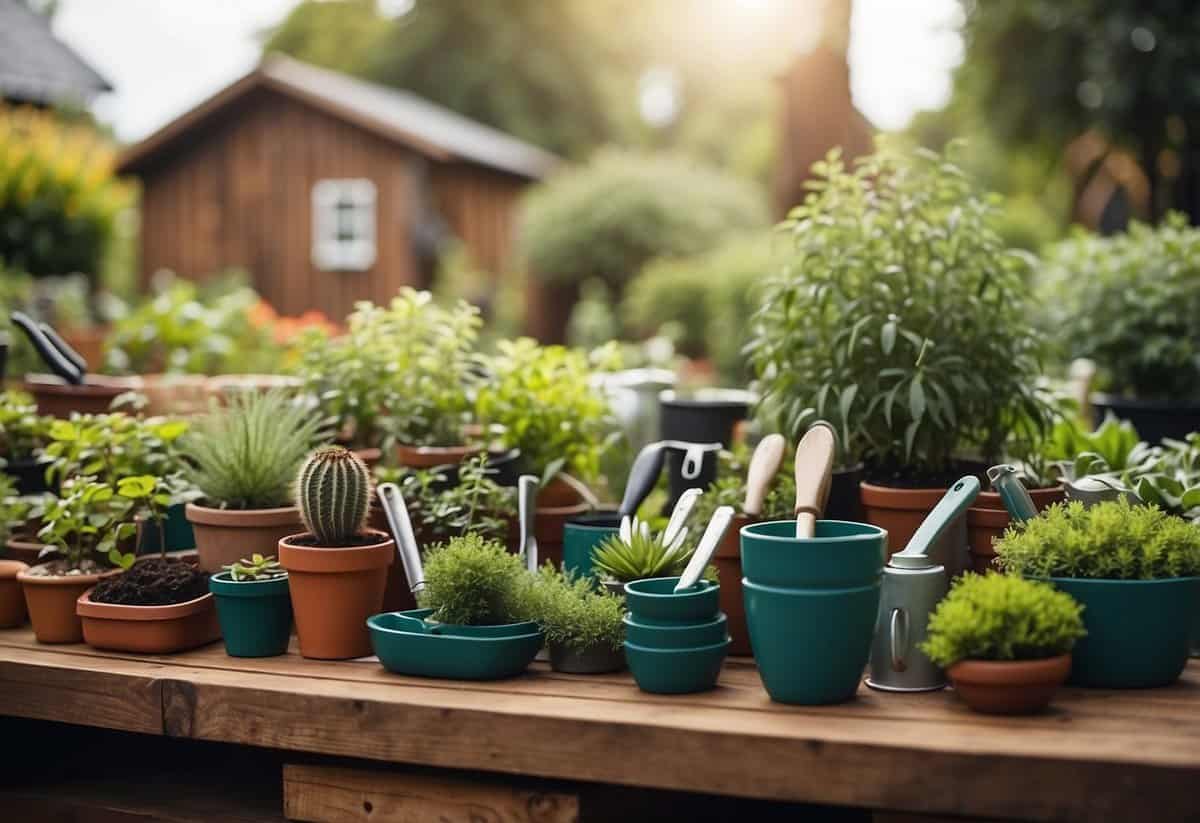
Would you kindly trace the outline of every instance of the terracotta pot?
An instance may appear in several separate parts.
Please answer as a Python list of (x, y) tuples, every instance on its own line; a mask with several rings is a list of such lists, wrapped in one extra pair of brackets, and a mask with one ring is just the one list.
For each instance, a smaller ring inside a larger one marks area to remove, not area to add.
[(22, 562), (32, 566), (40, 562), (39, 557), (40, 552), (45, 548), (45, 544), (28, 535), (22, 535), (18, 537), (10, 537), (4, 547), (4, 554), (6, 558)]
[[(947, 492), (944, 488), (918, 489), (880, 486), (863, 481), (860, 486), (865, 522), (888, 531), (888, 556), (904, 548), (922, 522)], [(945, 566), (952, 577), (967, 567), (967, 551), (966, 519), (964, 514), (951, 524), (931, 549), (930, 553), (935, 561)]]
[(376, 447), (365, 448), (352, 450), (354, 454), (370, 468), (380, 463), (382, 459), (382, 450)]
[(165, 654), (187, 650), (215, 641), (221, 636), (213, 595), (209, 593), (179, 604), (146, 606), (92, 602), (90, 590), (77, 597), (76, 612), (82, 623), (84, 641), (93, 648), (147, 654)]
[(151, 374), (142, 376), (143, 384), (142, 391), (148, 399), (147, 414), (158, 415), (183, 415), (204, 412), (207, 407), (211, 394), (209, 388), (209, 378), (202, 375), (172, 374)]
[[(588, 502), (578, 502), (573, 505), (544, 508), (540, 506), (535, 511), (534, 533), (537, 540), (539, 566), (548, 560), (553, 562), (556, 567), (561, 567), (563, 559), (564, 539), (564, 531), (566, 523), (592, 510), (592, 504)], [(510, 544), (518, 551), (519, 532), (514, 518), (510, 536)]]
[(989, 661), (965, 660), (951, 666), (947, 671), (956, 691), (972, 710), (992, 714), (1025, 714), (1037, 712), (1046, 707), (1071, 670), (1071, 654), (1065, 654), (1053, 658), (1023, 661)]
[(538, 510), (558, 508), (577, 505), (582, 502), (596, 503), (590, 491), (580, 480), (560, 472), (538, 491), (537, 502)]
[(398, 462), (402, 466), (414, 468), (428, 468), (436, 466), (453, 465), (460, 463), (469, 457), (479, 453), (482, 449), (478, 446), (421, 446), (397, 445), (395, 449)]
[(14, 628), (22, 625), (27, 619), (27, 609), (21, 586), (17, 579), (17, 575), (28, 568), (27, 564), (13, 560), (0, 560), (0, 628)]
[(105, 575), (91, 574), (52, 576), (34, 576), (25, 571), (17, 573), (17, 579), (21, 584), (36, 639), (42, 643), (77, 643), (83, 640), (82, 622), (76, 613), (76, 602), (82, 594), (96, 584)]
[(370, 655), (373, 651), (365, 619), (381, 611), (390, 567), (397, 553), (394, 541), (383, 532), (369, 531), (379, 541), (370, 545), (329, 548), (298, 545), (294, 542), (308, 533), (287, 536), (278, 543), (278, 560), (289, 573), (289, 585), (301, 653), (304, 657), (322, 659), (346, 659)]
[(255, 510), (220, 509), (188, 504), (186, 508), (186, 518), (192, 524), (201, 570), (211, 573), (219, 572), (225, 566), (256, 553), (266, 556), (274, 555), (280, 540), (296, 532), (302, 525), (298, 507), (289, 507)]
[(96, 369), (104, 363), (104, 344), (109, 330), (107, 326), (96, 326), (94, 327), (64, 329), (61, 333), (64, 340), (72, 348), (88, 363), (89, 368)]
[(752, 651), (747, 624), (742, 582), (743, 577), (740, 550), (740, 532), (743, 527), (757, 521), (743, 514), (736, 514), (714, 554), (714, 564), (717, 568), (720, 584), (720, 608), (727, 616), (728, 633), (732, 641), (728, 653), (735, 655), (752, 655)]
[(89, 374), (82, 385), (72, 385), (53, 375), (31, 374), (26, 376), (24, 387), (34, 397), (39, 414), (66, 419), (73, 411), (88, 414), (102, 414), (109, 412), (111, 401), (122, 393), (142, 389), (143, 383), (140, 377), (113, 377)]
[[(1012, 522), (998, 492), (981, 492), (973, 505), (967, 512), (968, 545), (973, 569), (980, 574), (994, 567), (995, 553), (993, 547), (994, 541), (1000, 537)], [(1061, 486), (1051, 488), (1029, 490), (1030, 495), (1038, 511), (1042, 511), (1050, 505), (1065, 499), (1065, 489)]]
[(228, 374), (210, 377), (207, 381), (207, 389), (210, 394), (221, 400), (237, 392), (254, 391), (265, 392), (275, 388), (288, 389), (300, 389), (303, 385), (303, 380), (294, 376), (271, 374)]

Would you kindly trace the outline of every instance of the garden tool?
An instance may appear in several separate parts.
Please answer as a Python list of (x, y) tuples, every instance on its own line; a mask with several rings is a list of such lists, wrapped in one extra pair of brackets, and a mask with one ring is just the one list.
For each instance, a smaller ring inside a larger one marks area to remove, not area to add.
[(696, 502), (702, 494), (702, 490), (698, 488), (692, 488), (685, 491), (676, 503), (672, 511), (667, 524), (661, 536), (661, 543), (666, 546), (672, 546), (684, 531), (684, 527)]
[(424, 586), (423, 565), (407, 508), (400, 487), (394, 483), (382, 483), (377, 488), (376, 492), (392, 533), (395, 537), (398, 551), (410, 589), (414, 594)]
[(796, 518), (796, 539), (807, 539), (815, 536), (816, 522), (823, 511), (827, 501), (831, 484), (835, 447), (835, 436), (833, 427), (825, 421), (817, 421), (807, 431), (797, 447), (794, 464), (796, 488), (795, 512)]
[(725, 534), (735, 513), (732, 506), (722, 506), (715, 511), (682, 575), (674, 588), (675, 594), (688, 589), (697, 583)]
[(746, 490), (742, 508), (743, 514), (753, 518), (761, 513), (766, 494), (781, 465), (786, 447), (786, 441), (782, 434), (771, 434), (763, 438), (758, 444), (753, 452), (747, 472)]
[(620, 533), (624, 536), (629, 530), (631, 519), (658, 481), (665, 460), (665, 447), (662, 442), (647, 444), (640, 450), (631, 467), (625, 487), (624, 495), (618, 509), (620, 520)]
[(963, 513), (977, 497), (980, 490), (979, 480), (973, 476), (965, 476), (956, 482), (925, 519), (905, 548), (892, 556), (883, 571), (879, 607), (871, 653), (867, 686), (885, 691), (908, 692), (936, 690), (946, 686), (945, 674), (919, 648), (926, 638), (929, 616), (948, 590), (948, 581), (945, 567), (935, 563), (929, 555), (929, 550), (951, 523)]
[(1123, 498), (1133, 504), (1139, 504), (1143, 502), (1137, 494), (1115, 478), (1101, 475), (1090, 475), (1074, 480), (1064, 480), (1067, 500), (1077, 500), (1089, 507), (1098, 503), (1117, 500)]
[(1013, 465), (1001, 464), (988, 469), (987, 476), (992, 486), (999, 495), (1012, 520), (1019, 523), (1024, 522), (1037, 516), (1037, 508), (1024, 485), (1020, 480), (1017, 469)]
[(532, 572), (536, 572), (538, 565), (538, 549), (534, 526), (536, 507), (536, 502), (539, 486), (539, 477), (532, 475), (523, 475), (519, 478), (518, 489), (518, 516), (520, 536), (520, 553), (524, 556), (527, 569)]
[(39, 324), (23, 312), (15, 311), (9, 316), (13, 324), (20, 328), (51, 372), (69, 384), (79, 385), (84, 382), (87, 371), (86, 361), (46, 324)]

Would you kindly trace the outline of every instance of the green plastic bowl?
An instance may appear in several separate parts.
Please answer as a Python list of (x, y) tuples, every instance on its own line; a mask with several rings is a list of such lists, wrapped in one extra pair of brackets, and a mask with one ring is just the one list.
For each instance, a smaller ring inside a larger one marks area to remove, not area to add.
[[(431, 613), (427, 608), (407, 611), (376, 614), (366, 620), (372, 646), (382, 665), (390, 672), (404, 675), (465, 680), (494, 680), (516, 676), (526, 669), (543, 646), (545, 636), (539, 631), (523, 634), (489, 636), (428, 633), (416, 630), (416, 624)], [(502, 627), (474, 627), (495, 629)]]
[(762, 586), (743, 579), (743, 588), (750, 639), (760, 676), (771, 699), (781, 703), (815, 705), (843, 702), (854, 697), (869, 657), (880, 597), (880, 582), (862, 587), (839, 589), (788, 589)]
[(673, 591), (680, 578), (676, 577), (650, 578), (625, 583), (626, 604), (629, 611), (641, 624), (654, 625), (709, 622), (719, 613), (719, 585), (703, 579), (687, 590), (677, 594)]
[(833, 520), (821, 520), (816, 523), (815, 538), (800, 540), (795, 537), (796, 520), (783, 520), (751, 524), (743, 527), (740, 533), (740, 550), (743, 576), (754, 583), (769, 586), (837, 589), (868, 585), (879, 580), (886, 560), (887, 534), (883, 529), (867, 524)]
[(258, 581), (233, 581), (228, 572), (220, 572), (209, 579), (209, 587), (214, 597), (218, 618), (227, 652), (232, 657), (254, 658), (276, 656), (286, 653), (289, 643), (293, 617), (287, 577)]
[(680, 649), (717, 644), (723, 642), (728, 636), (726, 615), (719, 612), (716, 618), (708, 622), (691, 624), (649, 625), (641, 623), (628, 614), (623, 618), (625, 629), (625, 637), (628, 642), (650, 649)]
[(716, 686), (717, 680), (731, 640), (727, 638), (722, 642), (712, 645), (681, 649), (664, 649), (648, 648), (626, 642), (624, 647), (628, 666), (639, 688), (647, 692), (661, 694), (683, 694), (710, 690)]

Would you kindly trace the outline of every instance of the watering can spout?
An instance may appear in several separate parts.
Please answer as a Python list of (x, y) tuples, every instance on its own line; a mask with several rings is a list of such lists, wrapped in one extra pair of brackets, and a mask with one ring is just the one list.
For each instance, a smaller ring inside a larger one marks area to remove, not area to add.
[(992, 486), (999, 495), (1004, 506), (1013, 520), (1017, 522), (1024, 522), (1037, 516), (1037, 509), (1031, 497), (1021, 481), (1017, 469), (1010, 464), (999, 464), (988, 469), (987, 476)]

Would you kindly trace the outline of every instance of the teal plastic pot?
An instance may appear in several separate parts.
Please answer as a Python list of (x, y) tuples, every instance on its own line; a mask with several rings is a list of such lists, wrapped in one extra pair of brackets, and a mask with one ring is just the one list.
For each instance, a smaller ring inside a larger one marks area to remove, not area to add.
[(219, 621), (227, 652), (231, 657), (268, 657), (284, 654), (288, 647), (292, 624), (292, 609), (287, 577), (258, 581), (234, 582), (226, 571), (210, 577), (209, 587), (214, 596)]
[[(196, 545), (193, 529), (185, 514), (186, 504), (176, 504), (167, 508), (164, 521), (165, 551), (179, 551), (195, 549)], [(139, 532), (137, 554), (153, 554), (160, 552), (159, 527), (156, 522), (145, 522)]]
[(692, 624), (648, 625), (637, 621), (633, 616), (627, 614), (623, 619), (626, 640), (638, 646), (656, 649), (678, 649), (712, 645), (720, 643), (728, 638), (727, 619), (725, 614), (719, 612), (716, 618), (707, 622)]
[(427, 609), (376, 614), (366, 620), (373, 650), (386, 670), (398, 674), (449, 679), (474, 680), (493, 680), (516, 676), (525, 670), (543, 646), (544, 636), (540, 631), (524, 634), (491, 636), (429, 633), (419, 630), (414, 626), (432, 613)]
[(618, 533), (618, 524), (613, 515), (602, 514), (582, 517), (568, 522), (564, 525), (563, 562), (564, 571), (573, 572), (580, 576), (592, 575), (592, 561), (591, 557), (593, 549), (607, 538)]
[(743, 527), (740, 533), (742, 572), (746, 579), (764, 586), (815, 588), (848, 588), (866, 586), (879, 580), (886, 560), (887, 531), (868, 524), (834, 520), (817, 521), (815, 535), (812, 539), (798, 540), (795, 536), (796, 520), (783, 520), (751, 524)]
[(1069, 594), (1084, 607), (1082, 618), (1088, 635), (1076, 642), (1072, 655), (1072, 669), (1068, 682), (1072, 685), (1107, 688), (1138, 688), (1164, 686), (1177, 680), (1187, 663), (1200, 596), (1200, 577), (1174, 578), (1155, 580), (1105, 580), (1054, 577), (1048, 579), (1056, 588)]
[(639, 688), (647, 692), (661, 694), (681, 694), (705, 691), (715, 687), (731, 641), (727, 638), (723, 642), (703, 647), (679, 649), (657, 649), (640, 646), (626, 642), (624, 648), (628, 666)]
[(629, 611), (639, 622), (649, 625), (708, 622), (715, 618), (719, 610), (719, 585), (703, 579), (683, 592), (675, 593), (674, 588), (680, 578), (676, 577), (650, 578), (625, 583), (626, 604)]
[(845, 589), (790, 589), (758, 585), (748, 580), (742, 580), (750, 638), (761, 679), (772, 700), (787, 704), (816, 705), (843, 702), (854, 697), (868, 660), (880, 597), (880, 583)]

